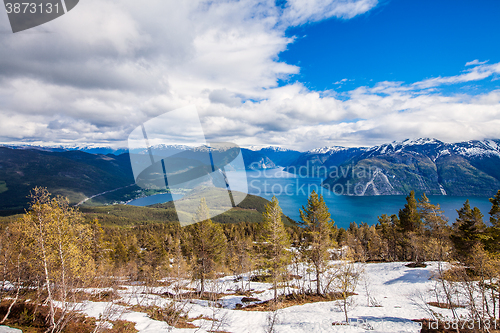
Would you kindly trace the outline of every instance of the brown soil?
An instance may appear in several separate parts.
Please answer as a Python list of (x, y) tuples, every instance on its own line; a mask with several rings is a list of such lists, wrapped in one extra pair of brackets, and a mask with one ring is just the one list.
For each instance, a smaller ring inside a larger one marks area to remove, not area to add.
[(241, 299), (241, 302), (247, 303), (252, 302), (260, 302), (261, 300), (257, 298), (249, 297), (245, 297)]
[[(447, 309), (451, 309), (451, 307), (448, 303), (428, 302), (427, 304), (431, 305), (432, 306)], [(462, 308), (465, 306), (459, 306), (455, 304), (453, 304), (453, 307), (456, 308)]]
[[(289, 294), (283, 297), (284, 296), (279, 297), (277, 307), (282, 308), (310, 303), (334, 301), (342, 299), (341, 293), (330, 293), (326, 295), (308, 294)], [(272, 300), (259, 303), (241, 307), (240, 309), (248, 311), (270, 311), (274, 310), (276, 306)], [(349, 296), (355, 295), (354, 293), (350, 293)]]
[[(46, 306), (37, 306), (34, 304), (20, 301), (12, 307), (9, 317), (4, 324), (11, 327), (20, 329), (26, 333), (41, 333), (46, 331), (49, 326), (47, 324), (45, 319), (49, 312), (49, 308)], [(74, 317), (62, 332), (72, 332), (91, 333), (95, 327), (95, 318), (86, 318), (82, 315), (74, 315)], [(2, 319), (7, 312), (9, 306), (9, 302), (2, 302), (0, 305), (0, 315)], [(60, 313), (58, 310), (55, 320), (57, 322), (60, 317)]]
[(415, 268), (426, 268), (427, 266), (427, 264), (423, 263), (419, 263), (413, 262), (405, 265), (406, 267)]
[(175, 295), (171, 293), (167, 292), (160, 295), (168, 298), (172, 298), (176, 297), (179, 299), (199, 299), (203, 300), (212, 301), (220, 299), (222, 297), (230, 295), (235, 295), (235, 293), (229, 294), (220, 293), (206, 292), (200, 293), (202, 292), (187, 292), (176, 295)]

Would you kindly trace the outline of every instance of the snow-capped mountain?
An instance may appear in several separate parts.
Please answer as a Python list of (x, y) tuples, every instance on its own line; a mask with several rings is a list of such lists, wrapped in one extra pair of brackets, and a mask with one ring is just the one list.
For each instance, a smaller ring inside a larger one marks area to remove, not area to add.
[(313, 154), (330, 154), (330, 155), (340, 151), (344, 151), (350, 149), (350, 148), (339, 146), (325, 146), (327, 147), (317, 148), (313, 149), (308, 151), (308, 153)]
[[(267, 151), (282, 152), (286, 152), (295, 151), (287, 148), (276, 146), (268, 146), (270, 147), (265, 147), (258, 150), (263, 151)], [(251, 149), (254, 150), (256, 149)]]
[(452, 151), (463, 156), (471, 157), (475, 157), (496, 156), (500, 157), (500, 140), (495, 140), (491, 139), (489, 140), (484, 140), (480, 141), (474, 140), (455, 144)]
[[(456, 143), (448, 143), (432, 138), (418, 138), (420, 139), (398, 141), (366, 148), (353, 148), (337, 146), (322, 147), (305, 152), (301, 152), (274, 146), (254, 150), (241, 148), (246, 169), (267, 169), (282, 166), (289, 172), (311, 177), (319, 177), (324, 179), (323, 186), (332, 188), (344, 186), (348, 184), (358, 184), (359, 195), (380, 195), (407, 194), (411, 189), (429, 194), (466, 195), (491, 195), (500, 189), (500, 139), (474, 140)], [(113, 154), (117, 156), (129, 150), (96, 145), (82, 146), (57, 146), (43, 147), (32, 145), (10, 147), (17, 150), (37, 150), (45, 152), (65, 152), (77, 150), (94, 154)], [(185, 145), (156, 145), (149, 148), (153, 154), (166, 157), (193, 149), (195, 151), (208, 150), (209, 146), (193, 147)], [(150, 154), (148, 149), (140, 148), (131, 150), (131, 154)], [(368, 170), (368, 172), (357, 174), (348, 170), (354, 170)], [(337, 173), (331, 171), (342, 170), (345, 172)], [(124, 160), (129, 156), (122, 156)], [(211, 149), (224, 149), (212, 147)]]
[(435, 157), (442, 156), (449, 154), (467, 157), (496, 156), (500, 157), (500, 140), (493, 139), (480, 141), (474, 140), (456, 143), (447, 143), (437, 140), (438, 139), (420, 138), (422, 139), (398, 141), (369, 148), (365, 156), (366, 157), (403, 152), (403, 151), (408, 152), (419, 153), (429, 155), (434, 155)]
[(345, 177), (334, 174), (329, 175), (324, 181), (324, 187), (340, 187), (349, 184), (357, 184), (359, 192), (349, 194), (360, 195), (383, 195), (406, 194), (411, 190), (433, 194), (464, 195), (481, 195), (488, 196), (494, 194), (500, 187), (500, 140), (496, 139), (478, 141), (474, 140), (457, 143), (446, 143), (436, 139), (422, 138), (423, 139), (399, 141), (372, 147), (350, 158), (337, 166), (347, 168), (349, 164), (352, 169), (364, 172), (347, 172)]
[(352, 148), (336, 146), (331, 147), (325, 147), (311, 150), (302, 154), (285, 168), (286, 171), (293, 173), (301, 174), (303, 176), (325, 177), (328, 172), (328, 169), (342, 164), (359, 155), (366, 151), (366, 148)]
[(288, 149), (274, 146), (275, 147), (268, 147), (260, 149), (258, 152), (263, 155), (268, 157), (275, 165), (285, 167), (289, 165), (295, 161), (302, 153), (298, 151)]
[(410, 151), (420, 152), (427, 151), (434, 151), (445, 145), (445, 143), (436, 139), (422, 138), (414, 140), (407, 139), (403, 141), (394, 141), (391, 143), (384, 144), (377, 146), (372, 147), (368, 149), (365, 155), (366, 157), (371, 156), (375, 156), (384, 154), (388, 154), (402, 152), (403, 150)]
[(24, 145), (0, 145), (2, 147), (14, 149), (21, 149), (36, 150), (50, 152), (78, 151), (86, 152), (92, 154), (100, 154), (105, 155), (109, 154), (118, 155), (128, 152), (128, 148), (114, 148), (110, 146), (90, 145), (46, 145), (42, 146), (38, 145), (22, 144)]

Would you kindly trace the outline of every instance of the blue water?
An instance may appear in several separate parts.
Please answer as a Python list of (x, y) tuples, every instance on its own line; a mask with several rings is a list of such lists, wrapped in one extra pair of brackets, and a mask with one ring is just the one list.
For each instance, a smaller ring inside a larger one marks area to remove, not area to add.
[[(405, 196), (348, 196), (338, 195), (320, 186), (322, 178), (303, 178), (284, 172), (279, 169), (273, 169), (264, 171), (247, 171), (248, 193), (260, 196), (270, 200), (272, 196), (276, 196), (284, 213), (291, 218), (300, 221), (299, 209), (306, 205), (309, 193), (313, 190), (322, 195), (337, 226), (347, 228), (351, 222), (359, 223), (364, 222), (370, 225), (377, 223), (378, 216), (396, 214), (406, 203)], [(463, 197), (441, 196), (429, 196), (431, 203), (439, 203), (447, 216), (452, 223), (458, 216), (455, 209), (460, 209), (468, 198), (472, 207), (477, 206), (485, 216), (485, 221), (488, 221), (488, 213), (491, 207), (488, 197)], [(130, 205), (144, 206), (173, 200), (170, 194), (161, 194), (135, 200), (129, 203)]]

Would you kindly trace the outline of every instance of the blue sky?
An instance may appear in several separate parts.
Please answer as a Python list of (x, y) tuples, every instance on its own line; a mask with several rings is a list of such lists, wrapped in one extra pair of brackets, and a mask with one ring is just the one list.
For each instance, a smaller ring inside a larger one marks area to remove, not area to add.
[[(500, 62), (500, 1), (434, 0), (409, 1), (405, 0), (392, 0), (379, 3), (377, 7), (368, 12), (348, 20), (333, 18), (320, 22), (289, 28), (286, 32), (288, 36), (296, 36), (296, 41), (288, 46), (288, 49), (279, 55), (280, 60), (301, 67), (300, 74), (290, 78), (304, 83), (310, 90), (325, 90), (346, 91), (362, 85), (373, 86), (376, 82), (389, 81), (415, 82), (428, 78), (440, 76), (452, 76), (466, 69), (465, 63), (475, 59), (492, 63)], [(476, 82), (470, 89), (471, 93), (500, 88), (500, 81), (483, 80), (485, 82)], [(446, 89), (447, 93), (460, 92), (469, 84)]]
[[(6, 12), (0, 9), (0, 143), (54, 145), (107, 145), (126, 148), (128, 135), (142, 123), (170, 111), (188, 106), (197, 107), (206, 140), (217, 142), (232, 142), (245, 147), (280, 146), (300, 150), (329, 146), (371, 146), (397, 140), (431, 137), (448, 142), (498, 138), (500, 125), (500, 1), (360, 0), (289, 0), (285, 1), (265, 0), (161, 0), (144, 3), (133, 0), (85, 0), (64, 16), (32, 29), (12, 35)], [(168, 128), (148, 135), (161, 141), (168, 137)], [(190, 136), (179, 134), (177, 143), (189, 144)]]

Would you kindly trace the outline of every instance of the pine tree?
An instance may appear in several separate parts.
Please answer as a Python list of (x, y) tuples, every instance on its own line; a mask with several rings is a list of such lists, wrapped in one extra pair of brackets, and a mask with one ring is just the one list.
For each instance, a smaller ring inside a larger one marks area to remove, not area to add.
[(471, 208), (468, 199), (466, 201), (461, 209), (457, 210), (458, 217), (453, 224), (453, 232), (451, 237), (455, 250), (457, 256), (459, 260), (468, 261), (470, 258), (470, 250), (481, 241), (485, 227), (482, 219), (483, 215), (477, 207)]
[[(426, 239), (426, 244), (433, 244), (435, 241), (436, 247), (435, 259), (441, 261), (445, 259), (445, 255), (448, 251), (449, 245), (449, 237), (451, 231), (448, 224), (448, 219), (444, 216), (444, 212), (440, 208), (439, 204), (433, 205), (424, 193), (418, 203), (419, 215), (421, 216), (424, 227), (427, 232)], [(429, 241), (433, 240), (433, 242)]]
[(103, 251), (105, 247), (104, 240), (104, 232), (100, 223), (96, 217), (90, 222), (90, 226), (92, 241), (92, 248), (91, 250), (95, 265), (97, 271), (100, 267), (104, 259)]
[[(416, 261), (422, 260), (418, 246), (421, 242), (418, 239), (422, 232), (422, 222), (417, 209), (417, 202), (414, 191), (411, 191), (409, 196), (406, 197), (406, 203), (403, 209), (399, 210), (399, 229), (402, 235), (400, 240), (400, 244), (403, 250), (403, 259), (406, 260), (410, 259)], [(406, 256), (408, 249), (411, 249), (411, 257)]]
[(264, 247), (264, 268), (269, 270), (272, 278), (274, 294), (274, 301), (277, 301), (277, 286), (280, 275), (285, 271), (287, 266), (291, 259), (289, 248), (291, 247), (289, 236), (285, 228), (281, 218), (282, 212), (277, 198), (273, 196), (272, 200), (266, 206), (263, 215), (263, 225), (262, 240)]
[(113, 255), (116, 266), (120, 267), (121, 266), (128, 261), (128, 254), (125, 246), (119, 237), (114, 242), (115, 246), (114, 247)]
[(398, 240), (398, 231), (399, 221), (397, 215), (394, 214), (390, 216), (384, 214), (378, 218), (379, 223), (379, 228), (382, 238), (387, 242), (389, 259), (392, 261), (398, 260), (397, 248)]
[(330, 238), (333, 222), (330, 217), (330, 214), (322, 195), (319, 198), (316, 192), (313, 190), (309, 197), (307, 207), (302, 206), (300, 210), (300, 216), (306, 227), (306, 233), (305, 254), (309, 261), (313, 264), (316, 275), (316, 292), (319, 296), (321, 293), (321, 277), (327, 268), (327, 264), (329, 257), (328, 249), (332, 247), (333, 244)]
[(489, 238), (485, 243), (485, 249), (491, 253), (500, 253), (500, 189), (494, 197), (489, 199), (492, 205), (492, 206), (489, 212), (490, 218), (490, 222), (492, 226), (488, 228), (488, 232)]
[(220, 225), (211, 221), (208, 207), (204, 198), (202, 198), (198, 209), (192, 221), (202, 221), (194, 224), (193, 237), (193, 249), (196, 261), (193, 267), (194, 278), (200, 279), (201, 285), (200, 292), (203, 294), (205, 290), (205, 281), (215, 272), (216, 264), (221, 263), (225, 257), (227, 245), (227, 240), (223, 231)]
[(490, 221), (493, 226), (497, 228), (500, 228), (500, 190), (499, 190), (496, 195), (488, 200), (492, 203), (492, 207), (489, 213), (490, 217)]
[(403, 209), (399, 210), (399, 219), (401, 228), (404, 233), (413, 232), (419, 232), (422, 226), (421, 219), (418, 212), (417, 205), (417, 201), (415, 197), (415, 192), (412, 190), (406, 198), (407, 203), (405, 205)]

